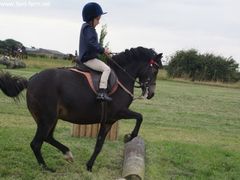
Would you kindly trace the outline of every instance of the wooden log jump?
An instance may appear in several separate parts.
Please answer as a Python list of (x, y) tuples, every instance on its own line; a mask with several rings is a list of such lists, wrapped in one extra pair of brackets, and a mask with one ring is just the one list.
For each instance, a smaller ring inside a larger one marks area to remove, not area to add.
[[(93, 138), (97, 137), (100, 128), (100, 124), (96, 124), (84, 125), (73, 124), (72, 133), (71, 133), (73, 137), (93, 137)], [(118, 122), (117, 122), (113, 124), (112, 127), (107, 136), (106, 139), (111, 140), (117, 140), (118, 134)]]
[(128, 180), (142, 180), (144, 179), (145, 169), (145, 146), (144, 141), (140, 136), (136, 137), (129, 142), (125, 144), (124, 157), (123, 168), (122, 177)]

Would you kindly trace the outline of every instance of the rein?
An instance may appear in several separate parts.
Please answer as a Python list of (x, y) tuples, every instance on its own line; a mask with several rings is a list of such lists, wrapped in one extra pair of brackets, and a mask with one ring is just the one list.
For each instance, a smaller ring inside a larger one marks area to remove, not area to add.
[(121, 88), (128, 94), (133, 98), (133, 100), (139, 99), (143, 99), (143, 96), (141, 95), (137, 96), (139, 97), (134, 97), (134, 94), (129, 91), (118, 79), (118, 83)]
[[(143, 83), (142, 83), (138, 81), (131, 75), (121, 66), (115, 61), (112, 58), (108, 56), (108, 60), (115, 64), (118, 68), (124, 72), (130, 79), (139, 84), (140, 85), (136, 86), (134, 85), (135, 88), (140, 88), (144, 86)], [(128, 94), (133, 98), (133, 100), (139, 99), (143, 99), (143, 96), (141, 95), (137, 96), (139, 97), (134, 97), (134, 94), (129, 91), (118, 79), (118, 83), (121, 88)], [(110, 54), (115, 54), (115, 55), (119, 53), (112, 53)]]
[[(110, 61), (115, 64), (118, 68), (124, 72), (130, 79), (138, 84), (138, 86), (136, 86), (134, 85), (135, 88), (141, 88), (142, 87), (142, 83), (137, 80), (131, 75), (125, 70), (127, 69), (125, 69), (121, 66), (115, 61), (110, 57), (108, 57), (109, 61)], [(118, 54), (116, 53), (110, 53), (113, 54)]]

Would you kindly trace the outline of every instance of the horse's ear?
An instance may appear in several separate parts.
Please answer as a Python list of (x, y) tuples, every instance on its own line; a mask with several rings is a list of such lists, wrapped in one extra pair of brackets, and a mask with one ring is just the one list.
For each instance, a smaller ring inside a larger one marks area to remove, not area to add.
[(162, 58), (163, 54), (164, 53), (160, 53), (155, 57), (158, 58)]
[(160, 53), (155, 56), (155, 60), (158, 60), (159, 59), (160, 61), (163, 56), (163, 53)]
[(161, 69), (162, 67), (162, 61), (161, 60), (163, 56), (163, 53), (158, 53), (160, 54), (157, 54), (155, 58), (156, 60), (156, 62), (157, 60)]

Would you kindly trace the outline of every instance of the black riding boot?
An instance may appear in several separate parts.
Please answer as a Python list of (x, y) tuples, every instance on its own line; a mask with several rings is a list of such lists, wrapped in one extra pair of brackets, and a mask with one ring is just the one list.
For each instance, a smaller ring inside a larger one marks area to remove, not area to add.
[(107, 90), (105, 89), (99, 89), (98, 95), (97, 96), (97, 100), (104, 101), (108, 101), (108, 102), (112, 101), (112, 98), (107, 95)]

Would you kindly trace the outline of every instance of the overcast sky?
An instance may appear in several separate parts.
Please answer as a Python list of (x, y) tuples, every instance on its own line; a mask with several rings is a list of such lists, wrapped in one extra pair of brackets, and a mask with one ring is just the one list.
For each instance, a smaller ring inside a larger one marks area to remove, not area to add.
[[(101, 25), (107, 24), (108, 35), (106, 40), (110, 43), (110, 49), (114, 52), (119, 52), (132, 47), (142, 46), (150, 48), (154, 48), (157, 52), (164, 52), (165, 59), (178, 50), (184, 50), (194, 48), (198, 50), (202, 53), (212, 53), (226, 57), (232, 57), (240, 64), (240, 0), (138, 0), (102, 0), (97, 1), (108, 14), (102, 16), (101, 23), (96, 29), (100, 33)], [(32, 46), (57, 50), (66, 53), (73, 53), (78, 50), (79, 42), (79, 33), (82, 22), (81, 12), (84, 5), (90, 1), (80, 0), (0, 0), (0, 40), (4, 40), (8, 38), (12, 38), (21, 42), (28, 47)]]

